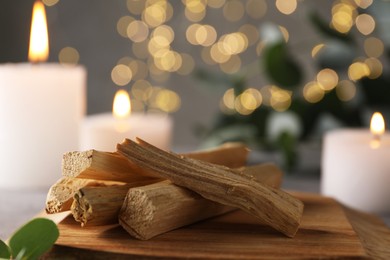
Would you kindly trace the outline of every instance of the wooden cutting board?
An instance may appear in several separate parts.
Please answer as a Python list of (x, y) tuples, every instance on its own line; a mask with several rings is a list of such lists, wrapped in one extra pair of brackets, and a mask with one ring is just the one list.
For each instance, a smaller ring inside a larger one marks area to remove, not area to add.
[(51, 251), (45, 257), (50, 258), (99, 259), (127, 259), (131, 257), (138, 259), (159, 258), (171, 259), (178, 258), (211, 259), (324, 259), (340, 259), (361, 258), (390, 259), (390, 230), (375, 216), (365, 214), (346, 208), (334, 200), (314, 194), (302, 193), (292, 193), (304, 202), (305, 208), (300, 228), (294, 238), (288, 238), (266, 226), (262, 225), (258, 220), (240, 210), (215, 218), (204, 221), (163, 234), (148, 241), (140, 241), (133, 238), (129, 235), (118, 225), (82, 228), (70, 216), (58, 224), (60, 231), (60, 237)]

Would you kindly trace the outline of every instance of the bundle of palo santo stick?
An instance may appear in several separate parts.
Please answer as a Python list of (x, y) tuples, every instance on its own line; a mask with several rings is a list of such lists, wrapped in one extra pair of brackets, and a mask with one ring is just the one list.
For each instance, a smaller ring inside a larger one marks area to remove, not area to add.
[(248, 150), (243, 144), (229, 143), (213, 149), (180, 155), (159, 149), (137, 138), (137, 143), (128, 139), (117, 146), (117, 152), (112, 153), (93, 150), (67, 153), (63, 156), (62, 177), (49, 190), (46, 203), (46, 212), (53, 213), (70, 210), (75, 220), (83, 226), (104, 225), (118, 223), (132, 236), (144, 240), (198, 221), (223, 214), (239, 208), (255, 216), (268, 225), (288, 236), (293, 237), (298, 229), (303, 209), (303, 203), (279, 189), (282, 178), (282, 172), (274, 164), (265, 164), (246, 166)]

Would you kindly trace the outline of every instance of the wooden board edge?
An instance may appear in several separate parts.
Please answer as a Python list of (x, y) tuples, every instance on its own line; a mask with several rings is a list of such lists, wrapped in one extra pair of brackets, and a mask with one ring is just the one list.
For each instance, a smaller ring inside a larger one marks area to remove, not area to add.
[(390, 259), (390, 230), (382, 220), (378, 217), (374, 215), (367, 213), (361, 212), (343, 205), (340, 203), (350, 223), (357, 234), (367, 254), (374, 259)]

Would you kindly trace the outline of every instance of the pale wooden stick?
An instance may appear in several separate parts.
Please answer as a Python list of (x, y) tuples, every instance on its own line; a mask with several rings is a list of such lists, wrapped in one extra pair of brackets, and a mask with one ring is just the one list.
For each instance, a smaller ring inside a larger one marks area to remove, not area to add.
[[(184, 188), (174, 185), (169, 181), (163, 181), (157, 183), (141, 187), (131, 188), (128, 192), (119, 215), (119, 224), (131, 235), (142, 240), (147, 240), (153, 237), (180, 227), (194, 223), (198, 221), (217, 216), (231, 211), (235, 209), (206, 199), (194, 192)], [(251, 173), (257, 181), (270, 186), (278, 188), (280, 186), (282, 178), (282, 172), (274, 165), (267, 164), (248, 167), (244, 167), (240, 170), (245, 174)]]
[(210, 163), (221, 165), (232, 168), (237, 168), (246, 165), (248, 156), (249, 150), (245, 144), (237, 142), (228, 142), (217, 147), (206, 150), (196, 151), (198, 152), (185, 153), (181, 155), (190, 158), (209, 162)]
[(258, 218), (268, 225), (288, 236), (293, 237), (298, 230), (303, 211), (303, 202), (284, 192), (259, 183), (255, 181), (251, 178), (229, 168), (196, 160), (175, 154), (166, 152), (138, 139), (139, 144), (128, 139), (117, 147), (118, 151), (126, 157), (130, 161), (138, 165), (151, 173), (170, 180), (176, 184), (190, 189), (198, 193), (202, 196), (213, 201), (226, 205), (239, 208)]
[(116, 184), (115, 182), (109, 182), (99, 181), (88, 179), (81, 179), (69, 177), (62, 177), (54, 184), (50, 188), (47, 195), (46, 202), (46, 212), (51, 214), (69, 210), (73, 200), (73, 195), (81, 188), (87, 186), (99, 186), (103, 185)]
[(63, 156), (62, 165), (62, 175), (67, 177), (88, 178), (86, 179), (104, 180), (117, 181), (129, 183), (130, 182), (144, 180), (151, 175), (136, 165), (125, 160), (121, 155), (117, 153), (97, 151), (98, 150), (89, 150), (87, 151), (78, 151), (65, 153)]
[[(129, 187), (134, 187), (141, 186), (160, 181), (162, 179), (151, 179), (149, 178), (142, 182), (132, 182), (125, 186), (119, 187), (115, 191), (116, 187), (86, 187), (79, 190), (76, 194), (74, 192), (74, 200), (71, 209), (73, 215), (76, 221), (81, 222), (81, 226), (90, 225), (100, 225), (117, 223), (118, 213), (122, 205)], [(213, 149), (184, 154), (181, 156), (191, 157), (195, 157), (201, 160), (208, 161), (223, 165), (234, 166), (245, 166), (248, 153), (248, 150), (245, 145), (237, 143), (232, 144), (228, 143)], [(100, 153), (100, 157), (104, 154), (111, 157), (112, 153)], [(229, 154), (234, 154), (234, 157), (229, 157)], [(227, 156), (230, 160), (225, 160)], [(123, 159), (127, 161), (124, 157)]]
[(71, 212), (75, 220), (81, 223), (81, 226), (90, 225), (104, 225), (118, 222), (118, 214), (129, 188), (147, 185), (159, 181), (156, 179), (154, 180), (148, 180), (120, 185), (103, 186), (97, 187), (89, 186), (81, 188), (75, 193), (73, 202), (71, 206)]
[[(62, 160), (62, 175), (66, 177), (73, 177), (100, 180), (105, 180), (125, 182), (130, 183), (130, 182), (143, 180), (148, 177), (156, 178), (147, 171), (135, 164), (129, 161), (119, 154), (114, 152), (105, 152), (94, 150), (89, 150), (87, 151), (77, 151), (65, 153)], [(248, 150), (246, 146), (240, 143), (228, 143), (212, 149), (183, 154), (183, 156), (194, 158), (229, 167), (239, 167), (245, 165), (247, 160)]]

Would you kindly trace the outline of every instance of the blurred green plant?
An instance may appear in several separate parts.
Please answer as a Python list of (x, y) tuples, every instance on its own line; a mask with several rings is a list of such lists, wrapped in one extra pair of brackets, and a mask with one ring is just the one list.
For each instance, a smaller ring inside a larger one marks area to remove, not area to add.
[[(356, 37), (365, 37), (349, 31), (342, 33), (333, 28), (316, 13), (310, 13), (308, 19), (312, 25), (324, 38), (327, 43), (316, 57), (314, 66), (320, 71), (326, 69), (331, 70), (342, 76), (349, 77), (342, 81), (338, 77), (335, 86), (320, 93), (318, 99), (311, 102), (301, 96), (305, 86), (303, 65), (299, 64), (290, 53), (289, 46), (281, 35), (278, 39), (267, 42), (259, 60), (260, 68), (257, 73), (265, 77), (280, 90), (291, 96), (287, 111), (297, 116), (297, 124), (301, 126), (301, 131), (291, 131), (288, 125), (278, 132), (276, 137), (269, 138), (276, 133), (267, 133), (269, 118), (275, 115), (277, 109), (262, 105), (255, 108), (250, 113), (244, 114), (234, 111), (219, 114), (212, 127), (201, 132), (204, 139), (204, 146), (212, 146), (228, 141), (241, 141), (256, 149), (277, 150), (283, 154), (284, 166), (287, 170), (292, 170), (296, 164), (298, 159), (296, 149), (299, 142), (308, 140), (317, 129), (323, 114), (329, 114), (342, 126), (353, 127), (364, 126), (364, 114), (367, 108), (379, 110), (390, 107), (390, 83), (387, 75), (382, 74), (370, 77), (369, 73), (357, 79), (350, 75), (351, 64), (360, 63), (356, 65), (368, 66), (360, 57), (362, 52), (359, 48)], [(242, 71), (234, 75), (213, 74), (208, 71), (198, 71), (196, 74), (197, 78), (210, 85), (222, 85), (229, 89), (233, 88), (236, 99), (248, 89), (247, 82), (247, 75)], [(360, 94), (352, 101), (342, 99), (337, 91), (346, 82), (352, 84)], [(386, 50), (381, 59), (388, 59), (390, 52)], [(356, 8), (357, 12), (366, 12), (366, 10)]]
[(9, 240), (8, 245), (4, 242), (0, 240), (0, 259), (21, 259), (19, 260), (37, 259), (50, 249), (53, 246), (59, 235), (58, 229), (55, 223), (49, 219), (41, 218), (35, 218), (27, 223), (21, 227), (13, 234)]

